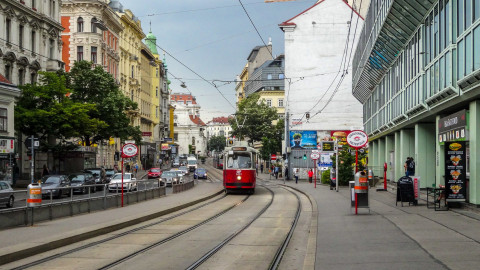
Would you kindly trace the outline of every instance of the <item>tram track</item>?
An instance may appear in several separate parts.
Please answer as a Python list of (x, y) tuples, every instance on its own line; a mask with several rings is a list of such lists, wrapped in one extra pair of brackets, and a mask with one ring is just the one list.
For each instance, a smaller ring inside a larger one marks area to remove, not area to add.
[[(227, 197), (228, 196), (223, 194), (218, 198), (195, 207), (171, 216), (152, 223), (147, 224), (103, 239), (90, 243), (65, 251), (40, 259), (26, 264), (12, 268), (12, 270), (16, 270), (27, 269), (38, 265), (43, 264), (74, 253), (92, 247), (109, 242), (113, 240), (121, 238), (147, 228), (155, 226), (165, 222), (182, 216), (195, 211), (202, 208), (215, 203)], [(213, 219), (229, 211), (247, 200), (251, 196), (247, 195), (244, 199), (230, 207), (218, 214), (209, 219)], [(200, 225), (198, 224), (188, 229), (183, 232), (180, 232), (178, 236), (192, 230)], [(170, 238), (169, 236), (169, 240), (176, 238), (176, 237)], [(207, 222), (201, 222), (202, 225)]]

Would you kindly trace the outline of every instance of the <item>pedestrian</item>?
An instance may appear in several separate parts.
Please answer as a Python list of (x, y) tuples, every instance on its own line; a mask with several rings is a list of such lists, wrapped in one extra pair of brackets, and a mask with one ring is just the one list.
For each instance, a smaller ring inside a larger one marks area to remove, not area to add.
[(298, 184), (298, 173), (299, 173), (298, 169), (295, 169), (294, 173), (294, 177), (295, 177), (296, 184)]
[(135, 170), (135, 175), (138, 171), (138, 167), (139, 169), (138, 163), (136, 163), (134, 168)]
[(278, 179), (279, 169), (279, 168), (280, 167), (276, 166), (275, 165), (274, 172), (276, 179)]
[(406, 177), (413, 176), (415, 173), (415, 163), (413, 159), (413, 157), (407, 157), (405, 164), (404, 163), (405, 173)]
[(50, 172), (46, 164), (43, 165), (42, 177), (50, 174)]
[(309, 179), (309, 183), (312, 183), (313, 173), (312, 169), (309, 169), (308, 174)]
[(256, 175), (258, 175), (258, 163), (256, 163), (255, 166), (256, 171)]
[(104, 167), (105, 166), (101, 166), (100, 176), (101, 182), (104, 182), (106, 179), (106, 171)]
[(126, 167), (126, 171), (129, 172), (130, 172), (131, 168), (130, 164), (127, 164)]
[(262, 174), (263, 172), (264, 167), (263, 163), (260, 165), (260, 170)]
[(285, 177), (284, 178), (288, 180), (289, 180), (289, 176), (288, 171), (289, 173), (288, 168), (288, 166), (285, 166)]

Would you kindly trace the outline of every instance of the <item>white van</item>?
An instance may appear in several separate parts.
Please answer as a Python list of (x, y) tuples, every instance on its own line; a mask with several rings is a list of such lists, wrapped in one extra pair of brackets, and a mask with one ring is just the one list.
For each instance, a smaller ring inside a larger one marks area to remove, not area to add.
[(187, 166), (190, 172), (191, 171), (195, 171), (197, 168), (197, 159), (195, 157), (191, 156), (187, 158)]

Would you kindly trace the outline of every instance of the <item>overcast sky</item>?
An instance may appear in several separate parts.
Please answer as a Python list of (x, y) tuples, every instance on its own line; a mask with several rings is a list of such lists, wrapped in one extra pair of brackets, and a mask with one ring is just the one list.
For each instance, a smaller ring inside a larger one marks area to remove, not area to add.
[[(157, 44), (182, 63), (207, 80), (228, 80), (233, 81), (241, 71), (251, 50), (256, 46), (264, 44), (253, 27), (238, 0), (120, 0), (125, 9), (130, 9), (141, 20), (143, 29), (146, 34), (150, 31), (150, 21), (152, 33), (157, 36)], [(299, 0), (290, 2), (266, 3), (262, 0), (241, 0), (266, 44), (272, 38), (274, 56), (284, 53), (284, 35), (277, 25), (287, 20), (313, 5), (317, 0)], [(189, 90), (180, 87), (181, 82), (169, 74), (172, 92), (186, 92), (190, 90), (202, 107), (202, 120), (207, 122), (214, 116), (227, 116), (234, 113), (234, 109), (217, 91), (213, 86), (204, 81), (166, 53), (166, 61), (170, 73), (184, 81)], [(235, 83), (227, 84), (220, 82), (215, 83), (231, 104), (235, 105)]]

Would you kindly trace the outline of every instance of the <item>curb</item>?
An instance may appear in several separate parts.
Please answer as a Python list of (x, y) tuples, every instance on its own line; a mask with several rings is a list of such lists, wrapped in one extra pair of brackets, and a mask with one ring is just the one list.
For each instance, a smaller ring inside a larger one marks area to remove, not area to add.
[(107, 226), (97, 229), (75, 235), (36, 246), (16, 251), (6, 254), (0, 255), (0, 265), (6, 264), (12, 262), (58, 248), (62, 247), (81, 241), (85, 240), (131, 226), (175, 212), (212, 198), (223, 193), (223, 190), (221, 190), (202, 198), (175, 207), (151, 214), (116, 224)]

